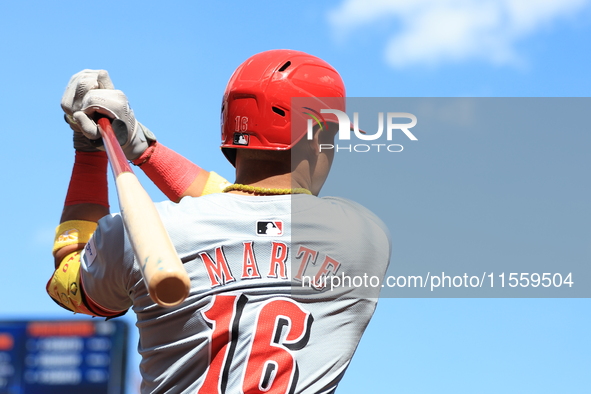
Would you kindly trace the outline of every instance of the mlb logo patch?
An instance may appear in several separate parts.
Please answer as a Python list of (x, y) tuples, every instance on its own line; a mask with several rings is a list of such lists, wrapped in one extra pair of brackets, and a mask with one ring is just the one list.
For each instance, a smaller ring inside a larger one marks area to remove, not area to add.
[(257, 221), (256, 226), (256, 231), (257, 235), (262, 236), (279, 236), (283, 235), (283, 223), (281, 220), (275, 221), (267, 220), (265, 221)]
[(249, 135), (244, 133), (234, 133), (233, 140), (233, 144), (236, 145), (241, 145), (245, 146), (249, 145)]

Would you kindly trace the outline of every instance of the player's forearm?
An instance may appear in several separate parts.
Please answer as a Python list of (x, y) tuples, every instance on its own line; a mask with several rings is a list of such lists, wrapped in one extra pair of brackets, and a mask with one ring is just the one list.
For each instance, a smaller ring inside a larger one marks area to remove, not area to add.
[(96, 229), (98, 220), (109, 213), (107, 177), (107, 170), (108, 162), (105, 152), (76, 150), (73, 169), (59, 225), (56, 230), (53, 248), (55, 271), (46, 286), (46, 290), (56, 303), (66, 309), (78, 313), (82, 313), (94, 316), (101, 315), (89, 306), (85, 299), (80, 273), (80, 250), (83, 249)]
[(196, 197), (214, 192), (219, 192), (217, 184), (222, 184), (227, 181), (216, 174), (205, 170), (195, 164), (183, 156), (165, 146), (159, 142), (155, 142), (152, 146), (145, 151), (138, 159), (132, 162), (141, 168), (145, 173), (168, 198), (172, 201), (177, 202), (182, 198), (186, 196)]
[(73, 252), (83, 248), (90, 234), (82, 234), (92, 230), (98, 220), (109, 213), (107, 177), (107, 169), (108, 161), (105, 152), (84, 152), (76, 151), (75, 160), (69, 186), (60, 220), (60, 225), (57, 230), (53, 250), (56, 268), (64, 257)]

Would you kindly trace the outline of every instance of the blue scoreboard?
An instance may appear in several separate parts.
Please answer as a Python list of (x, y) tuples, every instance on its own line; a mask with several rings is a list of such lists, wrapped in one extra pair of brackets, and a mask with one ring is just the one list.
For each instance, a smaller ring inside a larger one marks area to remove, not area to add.
[(71, 321), (29, 320), (31, 321), (0, 321), (0, 394), (68, 394), (72, 393), (95, 394), (124, 394), (128, 326), (122, 321), (75, 320)]

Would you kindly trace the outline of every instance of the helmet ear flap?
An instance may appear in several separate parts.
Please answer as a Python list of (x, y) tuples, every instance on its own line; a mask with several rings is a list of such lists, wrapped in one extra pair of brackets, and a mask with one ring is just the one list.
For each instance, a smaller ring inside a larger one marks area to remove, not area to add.
[(230, 163), (235, 167), (236, 165), (236, 149), (228, 148), (221, 148), (222, 151), (225, 156)]

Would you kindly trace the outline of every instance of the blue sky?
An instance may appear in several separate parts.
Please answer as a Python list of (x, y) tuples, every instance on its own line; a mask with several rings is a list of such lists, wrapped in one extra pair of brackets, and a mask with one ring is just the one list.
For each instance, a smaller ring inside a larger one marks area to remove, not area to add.
[[(63, 121), (59, 101), (70, 75), (85, 68), (108, 69), (116, 87), (125, 91), (139, 120), (150, 128), (162, 142), (206, 168), (233, 179), (232, 168), (219, 152), (219, 108), (225, 84), (235, 67), (252, 54), (268, 49), (287, 48), (302, 50), (325, 59), (339, 70), (351, 97), (588, 97), (591, 90), (591, 1), (585, 0), (438, 0), (397, 1), (353, 0), (345, 1), (271, 3), (170, 1), (84, 2), (5, 2), (0, 5), (0, 54), (0, 83), (5, 93), (0, 98), (4, 148), (1, 157), (4, 213), (1, 233), (3, 256), (0, 292), (2, 318), (70, 318), (45, 295), (44, 286), (52, 271), (51, 245), (69, 179), (73, 155), (70, 130)], [(591, 345), (588, 335), (590, 303), (588, 299), (382, 299), (338, 393), (377, 392), (502, 393), (587, 393), (591, 388), (588, 376)], [(589, 182), (566, 172), (564, 178), (580, 184), (581, 193), (589, 193)], [(165, 197), (140, 176), (155, 201)], [(556, 130), (557, 135), (568, 141), (568, 131)], [(572, 196), (567, 195), (557, 205), (568, 205)], [(468, 251), (478, 252), (479, 245), (466, 245)], [(420, 173), (413, 179), (417, 187), (421, 185)], [(524, 151), (523, 164), (532, 159)], [(112, 187), (112, 202), (117, 201)]]

